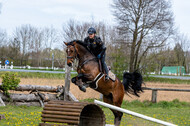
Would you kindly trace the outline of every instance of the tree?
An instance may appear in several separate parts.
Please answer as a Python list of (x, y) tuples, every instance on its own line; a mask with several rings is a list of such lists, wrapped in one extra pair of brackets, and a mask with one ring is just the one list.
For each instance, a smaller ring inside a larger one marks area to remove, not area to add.
[(176, 57), (177, 65), (180, 66), (185, 66), (185, 54), (182, 48), (181, 44), (177, 43), (176, 44), (174, 48), (175, 55)]
[(6, 44), (7, 44), (7, 35), (6, 31), (5, 31), (1, 29), (0, 30), (0, 46), (2, 46)]
[(27, 59), (28, 61), (29, 53), (33, 54), (32, 55), (32, 59), (35, 60), (36, 64), (36, 66), (40, 66), (40, 60), (41, 56), (40, 55), (43, 48), (42, 44), (43, 40), (43, 34), (42, 30), (36, 28), (30, 25), (22, 25), (21, 27), (17, 27), (15, 31), (14, 32), (14, 38), (18, 41), (12, 41), (17, 43), (14, 43), (19, 45), (17, 45), (20, 49), (21, 54), (20, 61), (20, 65), (26, 65)]
[(80, 40), (84, 40), (84, 38), (85, 38), (87, 34), (86, 33), (89, 27), (91, 26), (90, 23), (84, 23), (86, 22), (82, 23), (78, 22), (74, 20), (71, 20), (67, 22), (67, 23), (63, 25), (62, 30), (62, 34), (64, 41), (68, 42), (73, 40), (76, 39)]
[(119, 32), (121, 36), (122, 36), (124, 40), (127, 38), (127, 42), (130, 46), (130, 60), (129, 67), (130, 65), (129, 71), (131, 72), (138, 69), (140, 64), (142, 60), (145, 56), (148, 51), (152, 48), (155, 48), (162, 47), (168, 38), (172, 35), (173, 31), (173, 14), (170, 9), (171, 9), (171, 5), (169, 1), (163, 0), (114, 0), (114, 2), (112, 6), (114, 9), (113, 14), (116, 18), (119, 25), (118, 26)]

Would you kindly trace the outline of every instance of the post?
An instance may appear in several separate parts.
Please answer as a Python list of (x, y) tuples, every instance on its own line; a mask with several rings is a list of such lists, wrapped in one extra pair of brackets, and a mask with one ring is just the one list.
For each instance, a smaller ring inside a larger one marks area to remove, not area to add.
[(71, 80), (70, 74), (71, 68), (67, 65), (67, 61), (66, 60), (65, 67), (65, 86), (64, 97), (64, 101), (68, 101), (69, 100), (69, 96), (70, 84), (70, 78)]
[(103, 95), (104, 94), (100, 93), (100, 98), (98, 98), (102, 100), (103, 99)]
[(157, 101), (157, 90), (152, 90), (152, 100), (151, 98), (152, 103), (156, 103)]
[(54, 70), (54, 53), (52, 53), (52, 70)]
[(0, 62), (0, 70), (1, 68), (1, 60)]
[(10, 69), (13, 69), (13, 62), (11, 62), (11, 66)]
[(0, 95), (0, 106), (5, 106), (5, 104), (2, 99)]

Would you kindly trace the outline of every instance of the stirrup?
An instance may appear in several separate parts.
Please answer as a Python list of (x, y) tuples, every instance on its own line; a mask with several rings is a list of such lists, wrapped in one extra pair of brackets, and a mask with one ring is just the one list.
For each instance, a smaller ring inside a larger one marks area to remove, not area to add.
[(105, 81), (108, 81), (110, 78), (106, 73), (105, 76)]

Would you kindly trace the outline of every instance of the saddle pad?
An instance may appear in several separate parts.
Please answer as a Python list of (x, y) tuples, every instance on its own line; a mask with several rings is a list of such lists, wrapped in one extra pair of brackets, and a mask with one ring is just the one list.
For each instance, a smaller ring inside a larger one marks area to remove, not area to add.
[(114, 75), (111, 71), (112, 70), (109, 70), (108, 75), (112, 81), (115, 81), (116, 79), (115, 73)]

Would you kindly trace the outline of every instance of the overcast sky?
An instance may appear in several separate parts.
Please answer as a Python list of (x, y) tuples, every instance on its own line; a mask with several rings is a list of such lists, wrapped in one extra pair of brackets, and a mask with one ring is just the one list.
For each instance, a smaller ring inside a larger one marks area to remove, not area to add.
[[(47, 26), (48, 27), (52, 26), (56, 28), (61, 28), (62, 25), (71, 19), (75, 19), (79, 21), (92, 21), (93, 18), (96, 21), (103, 21), (109, 24), (113, 24), (115, 21), (113, 16), (112, 15), (110, 5), (112, 2), (112, 0), (0, 0), (0, 3), (2, 3), (2, 7), (0, 17), (0, 28), (3, 29), (7, 30), (10, 35), (17, 26), (21, 26), (23, 24), (30, 24), (39, 27), (43, 27)], [(190, 18), (189, 14), (190, 10), (190, 1), (188, 0), (172, 0), (173, 5), (173, 9), (172, 7), (174, 13), (176, 26), (180, 29), (181, 32), (185, 34), (190, 38)]]

